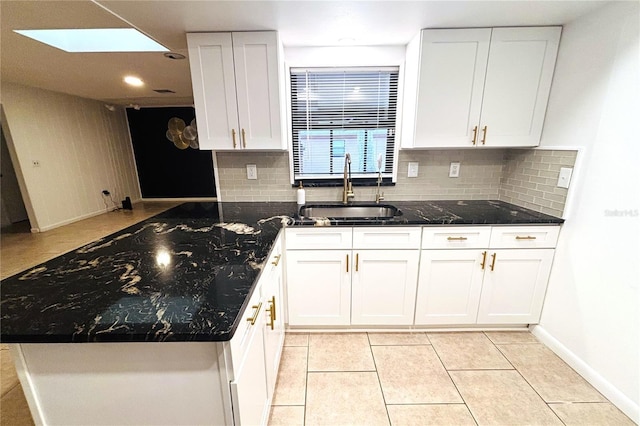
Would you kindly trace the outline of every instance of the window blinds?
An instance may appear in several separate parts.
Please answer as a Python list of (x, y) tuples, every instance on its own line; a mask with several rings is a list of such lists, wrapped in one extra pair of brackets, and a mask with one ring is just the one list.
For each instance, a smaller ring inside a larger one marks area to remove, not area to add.
[(350, 153), (353, 179), (377, 176), (379, 158), (383, 177), (392, 177), (394, 155), (398, 78), (398, 67), (387, 68), (309, 69), (291, 68), (291, 91), (294, 179), (321, 179), (343, 177), (345, 153)]

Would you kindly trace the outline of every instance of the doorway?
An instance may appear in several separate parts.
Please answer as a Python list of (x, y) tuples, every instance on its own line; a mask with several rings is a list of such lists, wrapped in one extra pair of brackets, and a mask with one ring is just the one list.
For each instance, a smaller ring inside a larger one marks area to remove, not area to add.
[(30, 233), (31, 227), (14, 168), (9, 152), (4, 132), (0, 126), (0, 231), (2, 234), (9, 233)]

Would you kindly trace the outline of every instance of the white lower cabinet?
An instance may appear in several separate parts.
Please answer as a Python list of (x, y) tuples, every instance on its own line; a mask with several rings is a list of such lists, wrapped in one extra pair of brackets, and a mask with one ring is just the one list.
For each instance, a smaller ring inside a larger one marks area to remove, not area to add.
[(266, 314), (264, 330), (264, 342), (266, 381), (269, 401), (271, 401), (274, 393), (280, 360), (284, 341), (285, 333), (283, 287), (283, 265), (282, 250), (280, 240), (278, 240), (277, 244), (267, 265), (265, 284), (262, 290), (262, 294), (267, 306), (262, 308)]
[(351, 303), (352, 307), (351, 320), (351, 325), (412, 325), (413, 321), (419, 258), (419, 250), (354, 250), (353, 254), (355, 263), (352, 274), (352, 286)]
[(235, 366), (234, 373), (235, 378), (230, 384), (234, 421), (234, 425), (256, 425), (265, 424), (269, 409), (269, 402), (267, 392), (267, 386), (264, 343), (264, 328), (266, 323), (265, 318), (262, 314), (262, 305), (255, 305), (251, 307), (257, 320), (251, 326), (244, 358), (236, 372)]
[(287, 252), (287, 281), (288, 303), (288, 317), (290, 325), (350, 325), (351, 288), (350, 271), (350, 262), (351, 250), (292, 250)]
[(554, 249), (505, 249), (492, 251), (487, 261), (477, 319), (477, 324), (528, 324), (537, 323), (540, 317), (554, 254)]
[(475, 324), (483, 282), (483, 276), (482, 261), (487, 251), (466, 250), (422, 250), (416, 306), (415, 325), (449, 324)]
[[(531, 225), (527, 226), (488, 226), (392, 227), (364, 227), (324, 229), (298, 228), (287, 230), (287, 242), (291, 239), (291, 246), (287, 245), (287, 280), (289, 324), (293, 326), (319, 326), (510, 325), (534, 324), (539, 321), (560, 226)], [(314, 249), (305, 250), (307, 240)]]

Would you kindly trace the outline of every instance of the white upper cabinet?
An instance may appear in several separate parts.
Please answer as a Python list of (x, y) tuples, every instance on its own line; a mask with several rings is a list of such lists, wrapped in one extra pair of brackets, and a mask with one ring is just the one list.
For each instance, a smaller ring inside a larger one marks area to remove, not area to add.
[(408, 45), (405, 73), (404, 107), (402, 131), (402, 148), (497, 147), (538, 146), (540, 138), (555, 64), (561, 27), (536, 27), (534, 28), (452, 29), (425, 30)]
[(286, 146), (283, 133), (284, 77), (280, 47), (276, 31), (264, 32), (202, 33), (187, 33), (192, 81), (200, 148), (214, 150), (283, 150)]

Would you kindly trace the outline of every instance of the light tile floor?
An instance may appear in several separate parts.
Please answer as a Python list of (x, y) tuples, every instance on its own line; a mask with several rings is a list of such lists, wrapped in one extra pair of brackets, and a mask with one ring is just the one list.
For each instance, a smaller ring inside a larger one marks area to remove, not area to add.
[(632, 421), (610, 403), (579, 375), (527, 331), (510, 332), (366, 333), (287, 333), (275, 394), (269, 420), (270, 425), (573, 425), (635, 425)]
[[(0, 278), (3, 279), (53, 258), (155, 215), (178, 204), (173, 202), (144, 202), (135, 204), (133, 210), (120, 210), (99, 215), (42, 233), (29, 233), (29, 227), (22, 223), (12, 227), (2, 229), (0, 239)], [(17, 377), (7, 344), (1, 344), (0, 349), (0, 362), (1, 366), (0, 379), (1, 390), (0, 409), (0, 425), (14, 426), (33, 425), (33, 423), (25, 397)]]

